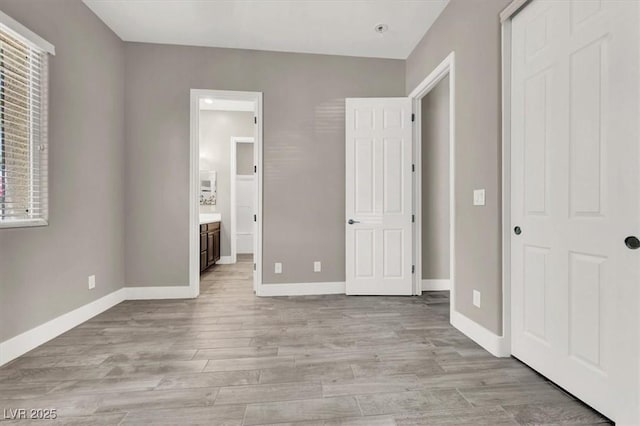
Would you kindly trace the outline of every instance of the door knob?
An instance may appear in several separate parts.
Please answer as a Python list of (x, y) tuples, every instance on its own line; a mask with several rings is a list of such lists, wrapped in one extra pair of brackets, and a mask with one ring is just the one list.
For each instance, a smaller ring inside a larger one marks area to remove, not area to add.
[(628, 236), (624, 241), (626, 246), (630, 249), (635, 250), (637, 250), (640, 246), (640, 240), (635, 236)]
[(348, 224), (352, 225), (356, 223), (360, 223), (361, 222), (351, 219), (349, 219), (348, 222)]
[(514, 229), (514, 233), (517, 235), (520, 235), (522, 232), (521, 228), (518, 226), (517, 225)]

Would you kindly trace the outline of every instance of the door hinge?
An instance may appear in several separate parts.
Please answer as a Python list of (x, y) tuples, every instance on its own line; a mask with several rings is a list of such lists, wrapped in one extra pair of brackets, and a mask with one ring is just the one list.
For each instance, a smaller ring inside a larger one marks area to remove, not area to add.
[(415, 221), (415, 214), (412, 214), (412, 223), (416, 222)]
[(254, 116), (254, 124), (257, 124), (257, 117)]
[(412, 164), (412, 172), (415, 172), (415, 164)]
[(415, 265), (412, 265), (412, 274), (416, 273), (415, 272)]
[(258, 166), (254, 165), (254, 173), (257, 173), (257, 167)]
[(415, 115), (413, 112), (411, 115), (411, 121), (414, 122), (415, 122)]
[(253, 216), (254, 222), (257, 222), (257, 215), (254, 214)]
[(256, 268), (256, 263), (254, 263), (253, 266), (253, 270), (256, 271), (257, 267)]

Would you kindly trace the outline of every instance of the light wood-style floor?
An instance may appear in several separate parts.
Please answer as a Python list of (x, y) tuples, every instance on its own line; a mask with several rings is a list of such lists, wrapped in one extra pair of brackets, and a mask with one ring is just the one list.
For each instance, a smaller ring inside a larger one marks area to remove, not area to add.
[[(251, 289), (251, 264), (247, 258), (236, 265), (221, 265), (202, 275), (201, 296), (195, 300), (124, 302), (0, 369), (0, 410), (23, 408), (56, 408), (59, 414), (57, 424), (128, 425), (153, 424), (180, 425), (257, 425), (268, 424), (377, 426), (382, 425), (501, 424), (596, 424), (607, 420), (577, 401), (516, 360), (494, 358), (447, 323), (449, 302), (447, 292), (426, 293), (421, 297), (362, 297), (328, 296), (278, 298), (256, 298)], [(0, 425), (27, 425), (29, 421), (1, 421)]]

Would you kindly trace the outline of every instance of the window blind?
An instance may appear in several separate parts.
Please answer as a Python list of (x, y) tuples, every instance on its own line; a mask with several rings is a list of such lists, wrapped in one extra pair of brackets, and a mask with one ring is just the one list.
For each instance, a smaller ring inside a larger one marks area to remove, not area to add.
[(47, 112), (48, 54), (26, 40), (4, 25), (0, 24), (0, 226), (44, 224), (48, 219)]

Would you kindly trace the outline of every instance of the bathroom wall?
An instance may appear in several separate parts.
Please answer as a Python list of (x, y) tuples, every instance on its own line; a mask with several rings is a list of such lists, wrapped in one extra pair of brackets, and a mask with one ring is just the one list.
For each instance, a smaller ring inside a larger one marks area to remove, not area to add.
[(200, 212), (216, 212), (222, 215), (221, 228), (221, 256), (231, 256), (231, 228), (230, 223), (231, 213), (230, 186), (231, 178), (230, 174), (231, 154), (231, 137), (254, 137), (254, 112), (219, 111), (203, 110), (200, 114), (200, 169), (217, 171), (217, 204), (212, 206), (201, 206)]

